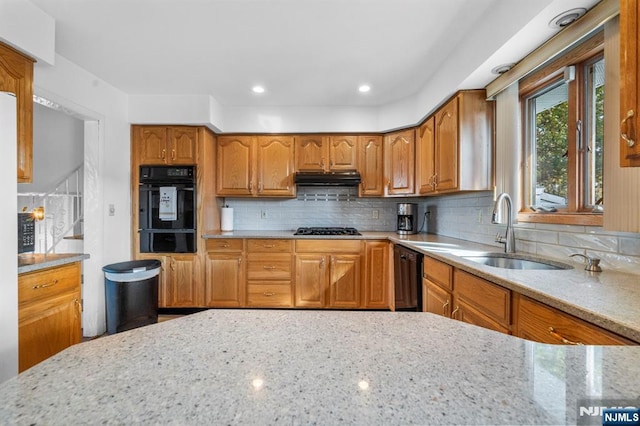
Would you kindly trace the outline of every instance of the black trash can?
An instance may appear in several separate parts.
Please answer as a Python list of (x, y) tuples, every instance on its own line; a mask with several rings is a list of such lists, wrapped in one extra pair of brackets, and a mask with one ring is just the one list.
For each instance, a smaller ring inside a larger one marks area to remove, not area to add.
[(105, 274), (105, 296), (107, 333), (112, 334), (150, 324), (157, 323), (158, 317), (158, 285), (161, 262), (157, 260), (141, 260), (124, 262), (107, 265), (102, 268)]

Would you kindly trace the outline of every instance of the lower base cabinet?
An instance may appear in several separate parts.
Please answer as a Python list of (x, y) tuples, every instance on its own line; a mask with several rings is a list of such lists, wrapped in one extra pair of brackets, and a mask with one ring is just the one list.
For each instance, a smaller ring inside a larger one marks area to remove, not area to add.
[(81, 270), (80, 261), (70, 264), (19, 275), (18, 280), (19, 317), (18, 342), (19, 372), (24, 371), (32, 366), (81, 341), (82, 337), (81, 320), (82, 316), (81, 295)]
[(137, 256), (137, 260), (153, 259), (161, 262), (161, 267), (159, 276), (158, 301), (159, 308), (188, 307), (197, 307), (202, 306), (202, 297), (201, 293), (202, 277), (201, 258), (195, 254), (141, 254)]
[(208, 240), (206, 245), (207, 249), (205, 264), (205, 271), (204, 306), (209, 307), (243, 307), (245, 303), (245, 265), (243, 250), (243, 240), (237, 239), (227, 240)]

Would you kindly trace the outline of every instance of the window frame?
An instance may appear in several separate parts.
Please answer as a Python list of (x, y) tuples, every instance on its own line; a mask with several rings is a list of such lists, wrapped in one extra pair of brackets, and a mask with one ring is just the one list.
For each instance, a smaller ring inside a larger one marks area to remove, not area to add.
[[(589, 38), (575, 46), (535, 72), (520, 80), (519, 91), (522, 124), (523, 162), (521, 170), (522, 194), (518, 220), (522, 222), (600, 226), (603, 222), (602, 215), (584, 207), (585, 164), (585, 150), (581, 148), (587, 140), (585, 130), (586, 74), (585, 67), (604, 57), (604, 32), (599, 30)], [(530, 175), (532, 171), (531, 158), (531, 140), (529, 132), (534, 131), (529, 125), (529, 99), (547, 88), (563, 80), (565, 67), (575, 65), (575, 79), (567, 83), (569, 107), (567, 140), (568, 148), (568, 184), (567, 207), (555, 212), (533, 212), (529, 207), (529, 200), (531, 200)], [(579, 118), (582, 123), (581, 141), (579, 145), (577, 123)]]

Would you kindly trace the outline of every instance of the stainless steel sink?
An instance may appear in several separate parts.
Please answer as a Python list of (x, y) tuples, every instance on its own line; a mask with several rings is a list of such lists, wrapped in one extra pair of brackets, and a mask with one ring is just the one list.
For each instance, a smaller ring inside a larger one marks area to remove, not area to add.
[(481, 264), (498, 268), (526, 270), (558, 270), (573, 269), (573, 266), (559, 262), (551, 261), (544, 259), (539, 259), (524, 255), (501, 253), (489, 253), (485, 254), (479, 255), (460, 256), (463, 258)]

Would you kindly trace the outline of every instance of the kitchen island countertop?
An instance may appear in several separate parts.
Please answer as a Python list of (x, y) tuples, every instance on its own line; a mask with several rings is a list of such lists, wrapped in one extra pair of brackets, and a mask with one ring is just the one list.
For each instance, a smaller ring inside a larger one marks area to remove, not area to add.
[(7, 424), (338, 424), (576, 424), (580, 405), (598, 405), (603, 399), (627, 404), (640, 394), (639, 347), (554, 346), (531, 342), (426, 313), (396, 312), (245, 310), (211, 310), (109, 336), (73, 346), (0, 385), (0, 419)]

